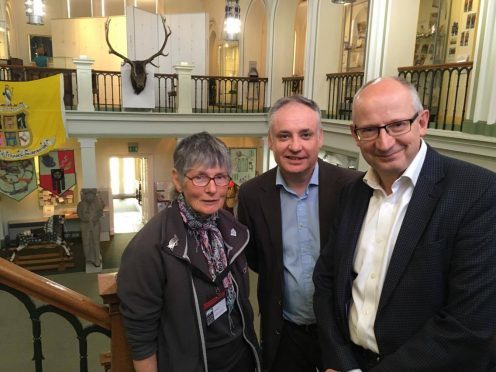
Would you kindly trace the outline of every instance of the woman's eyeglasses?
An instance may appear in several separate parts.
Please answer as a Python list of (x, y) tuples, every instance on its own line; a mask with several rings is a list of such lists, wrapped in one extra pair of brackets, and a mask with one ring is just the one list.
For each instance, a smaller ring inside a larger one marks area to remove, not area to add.
[(215, 177), (210, 177), (204, 174), (200, 174), (192, 177), (190, 177), (186, 175), (184, 176), (189, 179), (193, 184), (194, 185), (200, 187), (204, 187), (206, 186), (211, 182), (209, 181), (213, 180), (216, 186), (227, 186), (231, 180), (231, 177), (228, 175), (220, 174), (213, 176)]

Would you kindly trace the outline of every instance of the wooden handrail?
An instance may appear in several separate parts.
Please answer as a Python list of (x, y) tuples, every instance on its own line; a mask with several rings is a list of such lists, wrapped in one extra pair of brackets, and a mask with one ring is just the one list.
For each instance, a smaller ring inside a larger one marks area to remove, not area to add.
[(357, 71), (353, 72), (343, 72), (331, 73), (327, 73), (326, 76), (327, 80), (329, 80), (331, 78), (346, 77), (363, 76), (364, 72), (362, 71)]
[(462, 62), (458, 63), (439, 64), (431, 65), (424, 65), (408, 66), (398, 67), (398, 72), (407, 71), (420, 71), (436, 69), (462, 68), (468, 68), (473, 66), (473, 62)]
[(55, 282), (29, 271), (14, 264), (7, 260), (0, 258), (0, 282), (10, 287), (22, 292), (46, 303), (64, 310), (72, 314), (102, 327), (109, 330), (111, 326), (110, 316), (106, 307), (95, 303), (92, 299), (63, 286)]
[(117, 283), (116, 281), (117, 273), (98, 274), (98, 283), (100, 296), (102, 297), (104, 303), (109, 305), (109, 312), (111, 323), (112, 334), (111, 351), (111, 365), (113, 371), (126, 372), (134, 372), (133, 364), (131, 354), (131, 350), (127, 338), (127, 334), (125, 330), (121, 314), (119, 308), (120, 301), (117, 295)]

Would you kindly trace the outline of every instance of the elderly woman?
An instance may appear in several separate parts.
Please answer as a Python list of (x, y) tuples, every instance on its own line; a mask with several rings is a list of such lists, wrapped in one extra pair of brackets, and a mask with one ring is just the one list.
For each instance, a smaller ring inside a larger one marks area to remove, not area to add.
[(217, 371), (253, 372), (260, 369), (257, 343), (253, 325), (253, 314), (248, 298), (248, 269), (243, 250), (248, 241), (248, 229), (236, 221), (230, 213), (222, 209), (230, 180), (231, 162), (228, 150), (223, 142), (204, 132), (184, 138), (178, 145), (173, 155), (174, 165), (172, 177), (177, 197), (167, 208), (151, 219), (133, 239), (123, 254), (117, 281), (122, 313), (132, 351), (134, 365), (136, 372), (153, 371), (178, 371), (182, 372)]

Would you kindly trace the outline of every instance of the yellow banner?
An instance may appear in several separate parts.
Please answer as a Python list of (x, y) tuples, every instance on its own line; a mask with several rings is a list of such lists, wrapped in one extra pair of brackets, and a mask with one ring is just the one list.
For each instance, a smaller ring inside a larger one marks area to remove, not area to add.
[(66, 139), (63, 113), (64, 113), (62, 97), (63, 75), (59, 74), (47, 78), (25, 82), (0, 81), (0, 88), (0, 103), (0, 160), (19, 160), (31, 158), (38, 155), (42, 155), (62, 145)]

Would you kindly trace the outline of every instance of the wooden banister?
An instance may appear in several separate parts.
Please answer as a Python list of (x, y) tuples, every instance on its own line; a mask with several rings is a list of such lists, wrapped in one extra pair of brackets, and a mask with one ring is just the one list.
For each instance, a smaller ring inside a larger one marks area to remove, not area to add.
[(127, 372), (134, 372), (134, 369), (131, 355), (131, 351), (127, 340), (127, 336), (119, 308), (120, 301), (117, 295), (117, 286), (116, 279), (117, 273), (98, 274), (98, 280), (99, 292), (105, 304), (110, 305), (108, 310), (110, 318), (112, 334), (111, 351), (111, 367), (112, 371)]
[(440, 64), (432, 65), (424, 65), (408, 66), (398, 67), (398, 72), (411, 71), (437, 70), (444, 70), (454, 68), (469, 68), (473, 67), (473, 62), (459, 62), (455, 63)]
[(46, 303), (64, 310), (72, 314), (102, 327), (106, 329), (110, 329), (111, 325), (109, 314), (106, 307), (95, 303), (92, 299), (65, 287), (55, 282), (29, 271), (14, 264), (7, 260), (0, 258), (0, 282), (8, 286), (40, 300)]

